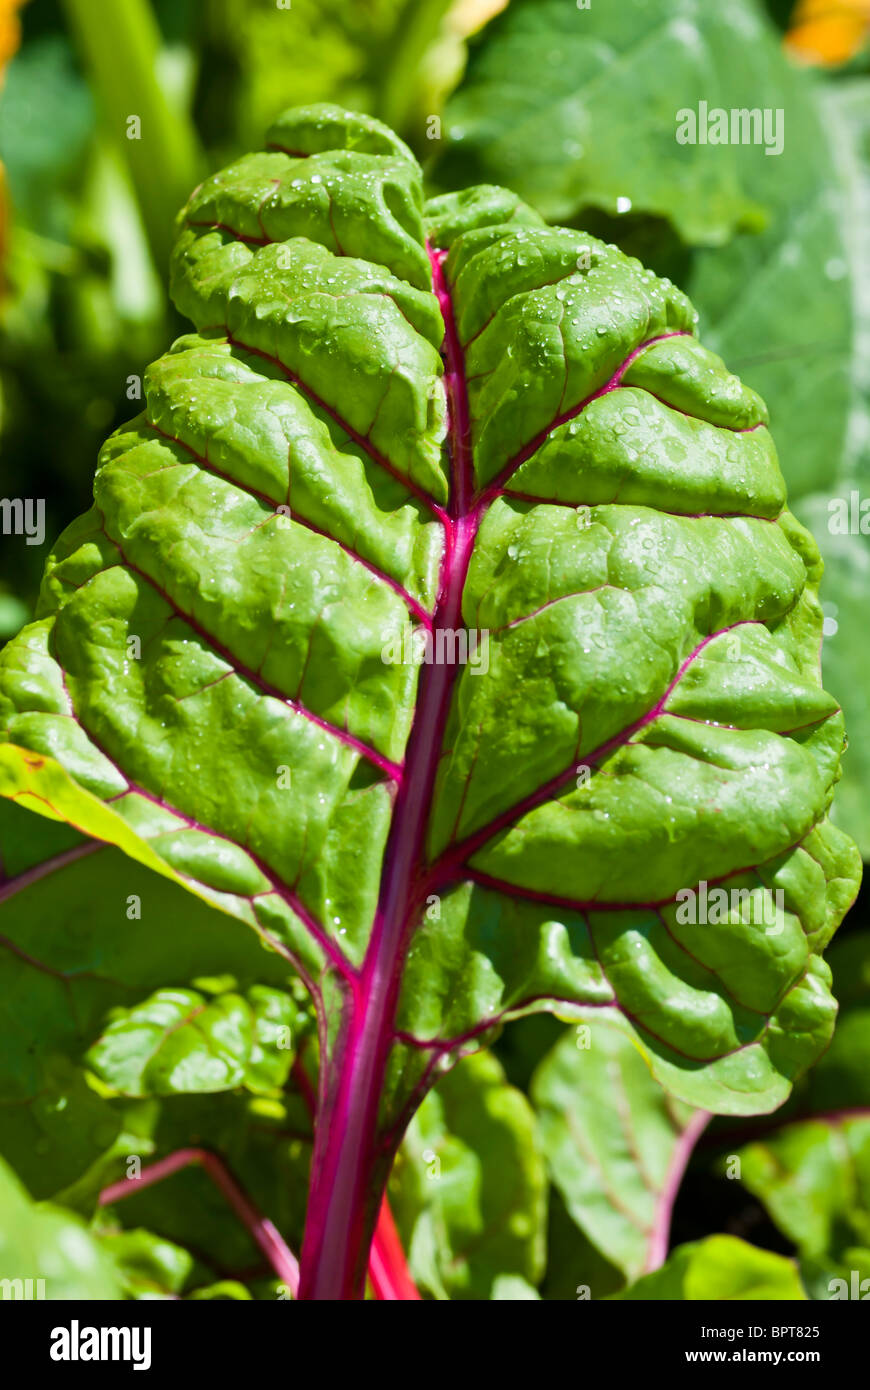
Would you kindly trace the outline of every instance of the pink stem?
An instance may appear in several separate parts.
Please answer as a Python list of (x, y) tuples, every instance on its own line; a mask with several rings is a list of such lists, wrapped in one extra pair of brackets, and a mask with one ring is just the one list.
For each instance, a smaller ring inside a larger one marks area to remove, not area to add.
[(661, 1267), (668, 1255), (673, 1208), (689, 1161), (700, 1136), (712, 1118), (711, 1113), (700, 1110), (693, 1115), (676, 1144), (668, 1169), (664, 1186), (657, 1205), (655, 1218), (649, 1244), (645, 1272), (651, 1272)]
[[(426, 825), (456, 671), (452, 664), (428, 665), (421, 675), (420, 696), (393, 816), (378, 907), (361, 973), (346, 992), (341, 1034), (329, 1063), (324, 1059), (301, 1268), (300, 1298), (319, 1300), (348, 1300), (362, 1297), (371, 1240), (392, 1157), (392, 1144), (378, 1141), (378, 1118), (401, 975), (401, 963), (420, 902), (419, 889), (425, 865)], [(445, 349), (453, 479), (450, 514), (443, 517), (445, 539), (440, 588), (433, 619), (433, 632), (462, 628), (461, 600), (470, 558), (482, 511), (473, 505), (468, 406), (460, 350), (443, 276), (441, 252), (430, 251), (434, 283), (446, 321)]]
[(273, 1223), (262, 1215), (246, 1195), (221, 1159), (216, 1155), (200, 1148), (191, 1147), (178, 1150), (167, 1157), (145, 1167), (137, 1178), (124, 1179), (108, 1186), (99, 1195), (99, 1205), (108, 1205), (132, 1195), (142, 1188), (161, 1181), (187, 1166), (200, 1164), (248, 1230), (253, 1240), (295, 1299), (299, 1289), (299, 1264)]
[[(384, 1196), (369, 1255), (368, 1275), (376, 1300), (420, 1301), (420, 1295), (410, 1273), (405, 1254), (386, 1196)], [(297, 1055), (292, 1068), (293, 1079), (313, 1120), (316, 1112), (316, 1099), (311, 1082), (301, 1057)]]
[(386, 1196), (382, 1202), (369, 1256), (368, 1274), (376, 1298), (380, 1300), (401, 1301), (419, 1301), (421, 1296), (411, 1276), (398, 1232)]

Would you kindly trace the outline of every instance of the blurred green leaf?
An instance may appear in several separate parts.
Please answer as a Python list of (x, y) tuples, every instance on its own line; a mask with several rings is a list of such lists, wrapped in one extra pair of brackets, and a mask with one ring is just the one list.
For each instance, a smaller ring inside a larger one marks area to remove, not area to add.
[(76, 67), (70, 45), (63, 36), (48, 34), (27, 42), (8, 67), (0, 105), (0, 158), (4, 163), (17, 216), (23, 217), (31, 228), (51, 237), (64, 234), (74, 210), (72, 202), (83, 170), (96, 119), (92, 94)]
[[(797, 515), (814, 531), (826, 566), (821, 595), (827, 615), (822, 655), (826, 685), (838, 698), (844, 710), (849, 747), (838, 792), (835, 820), (857, 840), (866, 860), (870, 856), (870, 676), (864, 652), (865, 611), (870, 573), (870, 536), (853, 531), (853, 500), (870, 498), (870, 80), (863, 78), (832, 83), (825, 89), (822, 108), (835, 167), (841, 181), (840, 233), (828, 231), (816, 244), (814, 256), (802, 259), (805, 285), (818, 284), (832, 306), (845, 297), (850, 299), (854, 346), (845, 363), (844, 429), (839, 424), (842, 392), (830, 393), (823, 375), (813, 384), (802, 369), (794, 373), (793, 393), (805, 393), (803, 403), (783, 401), (780, 426), (774, 425), (788, 477), (789, 459), (809, 461), (806, 470), (790, 481)], [(834, 534), (830, 504), (838, 497), (850, 510), (850, 533)], [(776, 289), (781, 309), (790, 313), (798, 288), (792, 279)], [(821, 316), (813, 298), (805, 322), (829, 327), (831, 309)], [(775, 403), (763, 381), (755, 383)], [(779, 370), (788, 371), (788, 361)]]
[(96, 1300), (113, 1300), (122, 1297), (110, 1258), (78, 1218), (57, 1208), (34, 1206), (22, 1186), (4, 1163), (0, 1160), (0, 1280), (45, 1279), (45, 1298), (51, 1300), (83, 1299)]
[(117, 1276), (126, 1294), (132, 1298), (171, 1298), (179, 1296), (187, 1283), (195, 1266), (195, 1260), (188, 1251), (141, 1228), (129, 1231), (114, 1231), (101, 1234), (100, 1245), (115, 1265)]
[(640, 1279), (625, 1290), (612, 1296), (613, 1300), (725, 1301), (746, 1300), (806, 1300), (806, 1295), (794, 1262), (780, 1255), (756, 1248), (737, 1238), (724, 1235), (713, 1235), (702, 1241), (678, 1247), (660, 1269)]
[(840, 1120), (822, 1119), (791, 1123), (778, 1132), (741, 1149), (742, 1182), (764, 1205), (774, 1222), (792, 1239), (806, 1265), (808, 1285), (814, 1298), (831, 1298), (831, 1280), (843, 1277), (849, 1283), (852, 1269), (857, 1270), (859, 1281), (870, 1277), (870, 1113), (866, 1118), (843, 1116)]
[(595, 1020), (584, 1028), (568, 1030), (537, 1068), (530, 1091), (538, 1112), (543, 1143), (551, 1175), (576, 1225), (610, 1263), (617, 1265), (630, 1280), (638, 1277), (666, 1254), (672, 1204), (693, 1147), (709, 1116), (671, 1098), (653, 1077), (644, 1058), (632, 1040), (606, 1022)]
[(619, 6), (596, 4), (585, 10), (558, 0), (513, 0), (472, 45), (466, 77), (445, 111), (446, 154), (437, 169), (438, 182), (447, 188), (481, 182), (505, 184), (553, 221), (573, 221), (583, 208), (596, 207), (615, 215), (632, 207), (670, 220), (688, 244), (723, 244), (739, 229), (762, 227), (766, 213), (747, 177), (750, 162), (774, 177), (763, 148), (722, 147), (677, 144), (676, 113), (706, 100), (710, 107), (754, 107), (761, 101), (776, 108), (784, 104), (785, 63), (751, 0), (715, 7), (698, 0), (627, 0)]
[(64, 0), (64, 7), (88, 69), (107, 132), (122, 153), (132, 179), (156, 264), (162, 272), (167, 263), (173, 239), (172, 228), (175, 216), (195, 184), (201, 158), (196, 130), (186, 113), (169, 96), (161, 83), (159, 70), (160, 34), (147, 0), (114, 0), (110, 6), (95, 6), (91, 0)]
[[(60, 826), (4, 801), (0, 805), (0, 857), (5, 877), (0, 880), (0, 939), (4, 980), (0, 1016), (4, 1044), (0, 1058), (0, 1151), (41, 1198), (74, 1182), (117, 1138), (119, 1115), (85, 1084), (79, 1061), (99, 1034), (111, 1009), (135, 1006), (148, 991), (193, 981), (203, 974), (231, 976), (242, 991), (258, 983), (279, 990), (289, 985), (291, 972), (279, 956), (262, 948), (255, 936), (228, 917), (113, 850), (92, 845)], [(252, 1051), (250, 1080), (264, 1078)], [(287, 1054), (281, 1053), (279, 1071), (283, 1074)], [(269, 1070), (270, 1083), (280, 1073)]]

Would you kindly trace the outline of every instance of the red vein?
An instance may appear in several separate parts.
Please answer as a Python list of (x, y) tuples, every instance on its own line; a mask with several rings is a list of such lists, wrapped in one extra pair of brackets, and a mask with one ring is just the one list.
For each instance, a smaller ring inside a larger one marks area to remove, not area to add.
[(698, 1140), (712, 1118), (709, 1112), (698, 1110), (693, 1114), (674, 1147), (664, 1184), (656, 1208), (654, 1222), (650, 1237), (644, 1272), (648, 1273), (661, 1267), (667, 1256), (669, 1246), (671, 1225), (674, 1205), (688, 1164)]
[[(431, 615), (399, 582), (357, 552), (352, 546), (316, 525), (292, 509), (289, 518), (292, 522), (332, 542), (354, 561), (362, 566), (396, 593), (424, 626), (431, 627)], [(229, 474), (223, 471), (184, 440), (168, 432), (146, 417), (145, 422), (147, 426), (166, 440), (187, 451), (202, 467), (246, 494), (266, 504), (274, 515), (278, 515), (275, 501), (265, 493), (248, 484), (243, 484)]]
[(288, 1287), (293, 1298), (297, 1298), (299, 1283), (299, 1263), (271, 1220), (263, 1216), (218, 1155), (201, 1148), (190, 1147), (178, 1150), (166, 1157), (143, 1168), (137, 1178), (127, 1178), (106, 1187), (100, 1192), (98, 1200), (100, 1206), (110, 1205), (162, 1180), (191, 1165), (201, 1166), (247, 1229), (252, 1239), (280, 1278)]
[(357, 431), (339, 415), (336, 409), (319, 396), (278, 358), (239, 340), (224, 325), (223, 329), (230, 345), (269, 362), (280, 369), (287, 379), (328, 415), (339, 428), (345, 433), (377, 464), (417, 497), (442, 523), (446, 523), (447, 515), (444, 509), (438, 504), (413, 480), (401, 473), (373, 444), (368, 438)]
[(275, 699), (355, 751), (381, 770), (393, 781), (401, 784), (403, 768), (347, 731), (343, 730), (310, 710), (264, 679), (261, 674), (244, 664), (218, 639), (182, 608), (159, 582), (130, 559), (117, 539), (108, 529), (105, 514), (101, 511), (103, 533), (116, 548), (125, 566), (148, 582), (178, 617), (184, 622), (220, 657), (228, 664), (236, 675), (246, 680), (264, 695)]
[(107, 847), (102, 841), (92, 840), (80, 845), (77, 845), (50, 858), (13, 877), (0, 881), (0, 903), (5, 901), (37, 881), (96, 851)]
[(693, 336), (685, 330), (677, 330), (658, 335), (642, 343), (627, 356), (607, 383), (594, 391), (570, 409), (559, 414), (514, 455), (486, 488), (483, 496), (488, 499), (502, 488), (504, 484), (546, 441), (555, 429), (580, 415), (591, 402), (611, 392), (619, 386), (624, 374), (639, 355), (654, 344), (677, 336)]
[(465, 861), (476, 853), (491, 839), (501, 831), (510, 827), (521, 817), (553, 797), (576, 776), (578, 765), (587, 766), (598, 762), (627, 743), (632, 736), (645, 728), (664, 712), (667, 702), (686, 671), (710, 642), (739, 626), (757, 623), (761, 620), (748, 619), (738, 621), (706, 636), (683, 661), (659, 701), (647, 712), (579, 760), (575, 757), (568, 768), (510, 807), (481, 828), (447, 850), (434, 866), (428, 883), (441, 882), (465, 867)]

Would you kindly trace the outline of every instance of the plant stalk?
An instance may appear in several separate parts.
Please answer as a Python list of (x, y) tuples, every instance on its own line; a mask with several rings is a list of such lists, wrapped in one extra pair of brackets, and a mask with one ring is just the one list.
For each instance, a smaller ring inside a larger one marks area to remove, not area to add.
[[(386, 854), (381, 896), (360, 978), (347, 994), (342, 1030), (331, 1059), (323, 1061), (324, 1077), (318, 1114), (300, 1278), (300, 1299), (341, 1300), (362, 1298), (368, 1253), (395, 1146), (378, 1136), (379, 1113), (394, 1025), (404, 953), (420, 907), (420, 888), (426, 868), (426, 829), (457, 666), (443, 662), (422, 667), (420, 697), (407, 752), (404, 778), (396, 797)], [(445, 521), (445, 544), (438, 598), (433, 616), (433, 637), (441, 630), (454, 632), (462, 628), (462, 595), (481, 512), (472, 502), (469, 418), (461, 353), (439, 252), (430, 250), (434, 285), (445, 321), (445, 383), (449, 404), (449, 436), (452, 477), (450, 514)]]

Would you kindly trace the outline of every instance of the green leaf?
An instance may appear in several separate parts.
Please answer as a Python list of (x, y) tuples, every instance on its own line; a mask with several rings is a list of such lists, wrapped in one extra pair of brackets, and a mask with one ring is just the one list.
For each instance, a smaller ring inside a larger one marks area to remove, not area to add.
[[(138, 1158), (143, 1164), (194, 1146), (219, 1156), (250, 1202), (274, 1224), (295, 1251), (300, 1248), (305, 1211), (307, 1172), (311, 1149), (311, 1126), (297, 1097), (288, 1091), (281, 1102), (240, 1092), (188, 1095), (120, 1103), (125, 1126), (124, 1147), (104, 1174), (103, 1182), (127, 1176), (127, 1158)], [(132, 1186), (129, 1194), (106, 1209), (113, 1230), (129, 1233), (144, 1229), (151, 1239), (167, 1242), (193, 1255), (195, 1262), (184, 1288), (185, 1297), (217, 1280), (232, 1279), (252, 1290), (267, 1270), (262, 1254), (226, 1196), (198, 1163), (188, 1165), (159, 1182)]]
[[(743, 1184), (762, 1202), (772, 1220), (798, 1249), (805, 1282), (813, 1298), (854, 1297), (853, 1270), (859, 1282), (870, 1277), (870, 934), (858, 930), (837, 943), (830, 957), (840, 1003), (838, 1026), (830, 1048), (800, 1083), (785, 1112), (767, 1121), (761, 1118), (754, 1124), (759, 1134), (738, 1150)], [(846, 1294), (838, 1293), (834, 1280), (845, 1280)]]
[[(505, 181), (547, 215), (596, 226), (604, 209), (606, 236), (676, 278), (695, 303), (706, 343), (766, 399), (795, 514), (817, 534), (826, 568), (824, 661), (828, 685), (842, 704), (852, 736), (835, 818), (870, 857), (870, 828), (865, 791), (870, 771), (865, 680), (855, 673), (867, 570), (867, 537), (832, 534), (830, 499), (864, 495), (868, 473), (867, 287), (870, 264), (867, 229), (868, 83), (862, 79), (823, 86), (789, 63), (752, 0), (721, 7), (694, 0), (640, 0), (579, 11), (559, 0), (515, 0), (481, 35), (464, 80), (445, 115), (446, 154), (434, 172), (446, 184)], [(760, 145), (678, 145), (674, 137), (678, 109), (697, 109), (700, 100), (727, 111), (765, 107), (785, 113), (783, 153), (769, 159)]]
[(781, 1255), (756, 1248), (737, 1238), (724, 1235), (716, 1235), (699, 1242), (682, 1246), (675, 1250), (662, 1268), (640, 1279), (625, 1290), (611, 1296), (616, 1300), (722, 1301), (805, 1300), (806, 1296), (795, 1264)]
[[(114, 1300), (122, 1296), (109, 1256), (78, 1218), (58, 1208), (33, 1205), (24, 1189), (5, 1163), (0, 1160), (0, 1275), (5, 1297), (25, 1297), (28, 1285), (23, 1282), (21, 1294), (6, 1292), (6, 1281), (14, 1282), (34, 1280), (32, 1297), (43, 1296), (49, 1300)], [(40, 1292), (36, 1280), (44, 1280), (44, 1294)]]
[(836, 943), (830, 959), (834, 987), (840, 1006), (837, 1027), (830, 1046), (797, 1088), (790, 1110), (803, 1115), (823, 1114), (862, 1107), (870, 1111), (870, 933), (865, 929), (848, 935)]
[[(870, 540), (863, 530), (868, 522), (854, 511), (867, 496), (870, 471), (870, 369), (865, 345), (870, 328), (870, 199), (870, 79), (833, 84), (825, 90), (822, 108), (836, 171), (843, 187), (838, 210), (844, 246), (828, 226), (800, 261), (804, 284), (817, 284), (831, 306), (848, 295), (854, 327), (852, 349), (837, 374), (843, 384), (832, 401), (825, 382), (826, 409), (822, 420), (810, 413), (808, 393), (818, 399), (818, 383), (810, 390), (803, 370), (793, 375), (793, 394), (803, 393), (806, 405), (798, 411), (796, 400), (784, 401), (780, 419), (786, 448), (795, 452), (799, 432), (804, 434), (796, 460), (806, 453), (806, 466), (793, 476), (798, 496), (796, 512), (817, 533), (826, 570), (823, 588), (826, 616), (823, 659), (827, 682), (843, 706), (851, 741), (838, 796), (837, 820), (857, 841), (865, 859), (870, 857), (870, 815), (866, 790), (870, 776), (870, 717), (864, 695), (866, 680), (862, 663), (866, 577), (870, 554)], [(829, 310), (821, 316), (815, 304), (806, 306), (806, 321), (818, 324), (824, 335), (836, 341)], [(773, 294), (780, 303), (795, 303), (788, 285), (786, 296)], [(810, 273), (821, 262), (825, 271), (821, 278)], [(845, 512), (848, 530), (844, 535), (841, 520)]]
[(87, 1065), (112, 1089), (129, 1097), (222, 1091), (245, 1085), (254, 1091), (278, 1088), (286, 1081), (293, 1055), (288, 1046), (298, 1009), (289, 994), (262, 986), (253, 986), (246, 997), (229, 991), (210, 998), (194, 989), (161, 989), (133, 1008), (115, 1011), (108, 1027), (86, 1055)]
[(766, 177), (773, 177), (762, 147), (717, 146), (714, 159), (705, 143), (677, 143), (678, 114), (683, 108), (756, 107), (761, 97), (772, 107), (782, 106), (786, 67), (775, 40), (750, 0), (716, 8), (697, 0), (629, 0), (619, 6), (594, 4), (585, 10), (554, 0), (513, 0), (472, 45), (466, 76), (445, 111), (444, 132), (447, 150), (435, 173), (443, 187), (481, 183), (505, 183), (552, 220), (573, 220), (582, 208), (597, 208), (616, 215), (630, 208), (670, 220), (687, 244), (721, 245), (739, 230), (758, 230), (766, 221), (765, 203), (746, 175), (750, 156)]
[(395, 1166), (388, 1193), (416, 1284), (440, 1299), (507, 1299), (539, 1297), (533, 1287), (543, 1274), (546, 1177), (533, 1113), (521, 1092), (506, 1084), (500, 1065), (490, 1054), (482, 1053), (462, 1061), (423, 1102), (409, 1128)]
[(780, 1130), (741, 1149), (741, 1180), (764, 1205), (774, 1222), (793, 1242), (813, 1272), (811, 1287), (816, 1297), (830, 1298), (829, 1279), (849, 1276), (851, 1268), (858, 1268), (860, 1278), (870, 1277), (870, 1117), (844, 1116), (836, 1120), (820, 1119), (786, 1125)]
[[(0, 1062), (0, 1150), (40, 1197), (54, 1194), (76, 1181), (97, 1158), (111, 1148), (120, 1130), (118, 1115), (87, 1085), (79, 1063), (113, 1009), (133, 1009), (145, 992), (218, 972), (232, 978), (257, 1007), (258, 1042), (249, 1049), (243, 1071), (249, 1084), (259, 1088), (278, 1084), (292, 1055), (272, 1045), (276, 1027), (292, 1021), (295, 1038), (300, 1009), (280, 988), (288, 983), (288, 967), (275, 952), (266, 952), (232, 920), (116, 851), (83, 841), (67, 827), (29, 814), (9, 801), (0, 801), (0, 856), (5, 876), (0, 883), (0, 949), (3, 969), (2, 1016), (3, 1047)], [(130, 1056), (130, 1065), (146, 1070), (147, 1054)]]
[(531, 1086), (550, 1174), (576, 1224), (608, 1260), (619, 1267), (631, 1281), (662, 1261), (667, 1253), (672, 1206), (693, 1146), (710, 1116), (673, 1100), (654, 1079), (637, 1046), (609, 1023), (597, 1021), (566, 1033), (539, 1065)]
[[(570, 1018), (597, 1006), (634, 1032), (660, 1078), (685, 1101), (737, 1114), (773, 1108), (830, 1039), (834, 1007), (821, 954), (857, 887), (856, 851), (828, 819), (843, 740), (841, 713), (819, 682), (818, 548), (789, 512), (762, 401), (695, 339), (696, 314), (684, 294), (611, 246), (573, 230), (548, 227), (510, 192), (486, 187), (423, 204), (420, 168), (393, 131), (333, 106), (286, 111), (268, 132), (266, 152), (247, 156), (198, 187), (180, 219), (172, 267), (173, 296), (196, 327), (147, 372), (144, 413), (110, 438), (100, 456), (93, 509), (64, 532), (47, 567), (38, 616), (0, 655), (0, 792), (108, 842), (251, 926), (308, 982), (320, 1013), (326, 1138), (313, 1172), (302, 1297), (354, 1296), (364, 1275), (363, 1246), (393, 1154), (412, 1110), (443, 1065), (492, 1038), (507, 1017), (550, 1006)], [(682, 911), (711, 882), (730, 906), (701, 924)], [(192, 972), (136, 990), (190, 985)]]
[(190, 1252), (143, 1229), (128, 1231), (108, 1231), (101, 1234), (100, 1245), (114, 1263), (118, 1277), (127, 1296), (138, 1299), (171, 1298), (180, 1296), (194, 1269), (195, 1261)]

